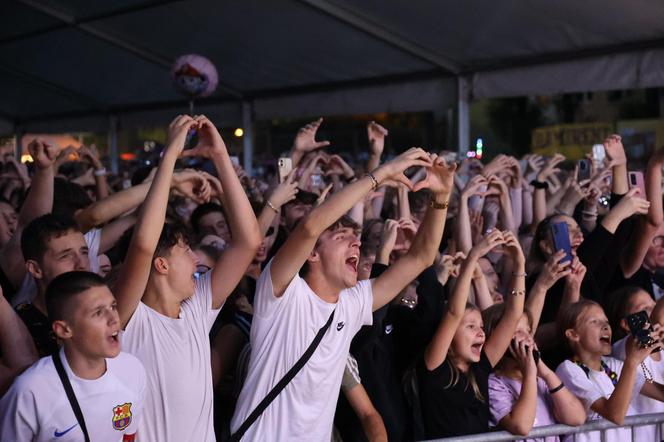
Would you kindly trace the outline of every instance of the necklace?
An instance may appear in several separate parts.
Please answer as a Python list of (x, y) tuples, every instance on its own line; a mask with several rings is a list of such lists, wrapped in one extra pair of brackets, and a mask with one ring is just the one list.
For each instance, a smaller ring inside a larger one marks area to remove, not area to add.
[(640, 366), (643, 372), (646, 382), (650, 383), (654, 383), (654, 381), (652, 373), (649, 369), (645, 364), (646, 363), (642, 362), (641, 361)]
[[(618, 377), (616, 373), (612, 370), (608, 366), (602, 359), (600, 362), (602, 370), (605, 372), (610, 379), (613, 385), (616, 386), (618, 382)], [(575, 363), (583, 370), (585, 374), (589, 377), (590, 370), (587, 366), (577, 359), (576, 358), (572, 361)], [(652, 374), (651, 377), (652, 379)]]

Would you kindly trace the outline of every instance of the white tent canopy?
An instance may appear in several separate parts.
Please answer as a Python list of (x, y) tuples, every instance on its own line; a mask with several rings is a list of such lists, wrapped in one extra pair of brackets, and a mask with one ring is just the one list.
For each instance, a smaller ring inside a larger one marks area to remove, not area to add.
[(196, 52), (210, 58), (219, 70), (221, 85), (213, 96), (197, 102), (197, 111), (208, 113), (222, 124), (247, 124), (256, 119), (394, 111), (442, 111), (455, 107), (459, 115), (460, 145), (467, 143), (467, 101), (474, 98), (664, 86), (664, 64), (661, 47), (664, 40), (664, 3), (654, 0), (502, 0), (470, 0), (462, 2), (447, 0), (223, 0), (116, 0), (109, 2), (82, 0), (8, 0), (0, 3), (0, 133), (107, 129), (163, 121), (176, 112), (187, 111), (187, 103), (172, 87), (169, 70), (176, 56)]

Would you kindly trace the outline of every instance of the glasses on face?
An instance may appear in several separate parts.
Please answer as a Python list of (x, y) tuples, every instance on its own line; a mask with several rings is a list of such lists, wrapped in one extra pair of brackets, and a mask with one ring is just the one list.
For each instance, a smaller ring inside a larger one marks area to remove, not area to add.
[(664, 246), (664, 236), (656, 236), (652, 241), (652, 245), (656, 247), (660, 247)]

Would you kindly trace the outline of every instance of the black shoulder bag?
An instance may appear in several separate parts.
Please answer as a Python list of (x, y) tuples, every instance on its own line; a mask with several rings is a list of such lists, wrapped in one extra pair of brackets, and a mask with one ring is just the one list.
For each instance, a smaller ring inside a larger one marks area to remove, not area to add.
[(55, 367), (62, 383), (71, 406), (83, 433), (84, 434), (85, 442), (90, 442), (90, 440), (84, 418), (69, 379), (63, 365), (58, 352), (57, 352), (52, 355), (52, 357)]
[(319, 331), (309, 346), (297, 362), (293, 366), (272, 389), (243, 422), (235, 433), (231, 435), (229, 442), (239, 442), (249, 428), (253, 424), (280, 393), (291, 381), (304, 366), (310, 358), (320, 343), (324, 335), (329, 328), (333, 320), (335, 309), (330, 315), (326, 323)]

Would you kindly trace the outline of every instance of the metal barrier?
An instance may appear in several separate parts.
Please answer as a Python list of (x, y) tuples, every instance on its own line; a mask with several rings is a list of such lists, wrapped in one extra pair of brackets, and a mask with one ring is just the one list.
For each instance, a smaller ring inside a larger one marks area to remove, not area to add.
[[(611, 422), (603, 419), (590, 421), (583, 425), (575, 427), (560, 424), (538, 427), (534, 427), (526, 437), (514, 435), (505, 431), (499, 431), (488, 433), (431, 440), (427, 442), (441, 442), (445, 441), (466, 442), (488, 442), (511, 441), (518, 441), (526, 439), (543, 438), (549, 436), (577, 435), (576, 434), (598, 431), (601, 432), (601, 440), (604, 441), (606, 431), (621, 428), (631, 428), (631, 442), (651, 442), (649, 441), (637, 441), (635, 433), (636, 428), (647, 425), (661, 424), (664, 423), (664, 413), (654, 413), (626, 417), (622, 425), (618, 426)], [(661, 426), (658, 426), (657, 433), (657, 440), (662, 440)]]

